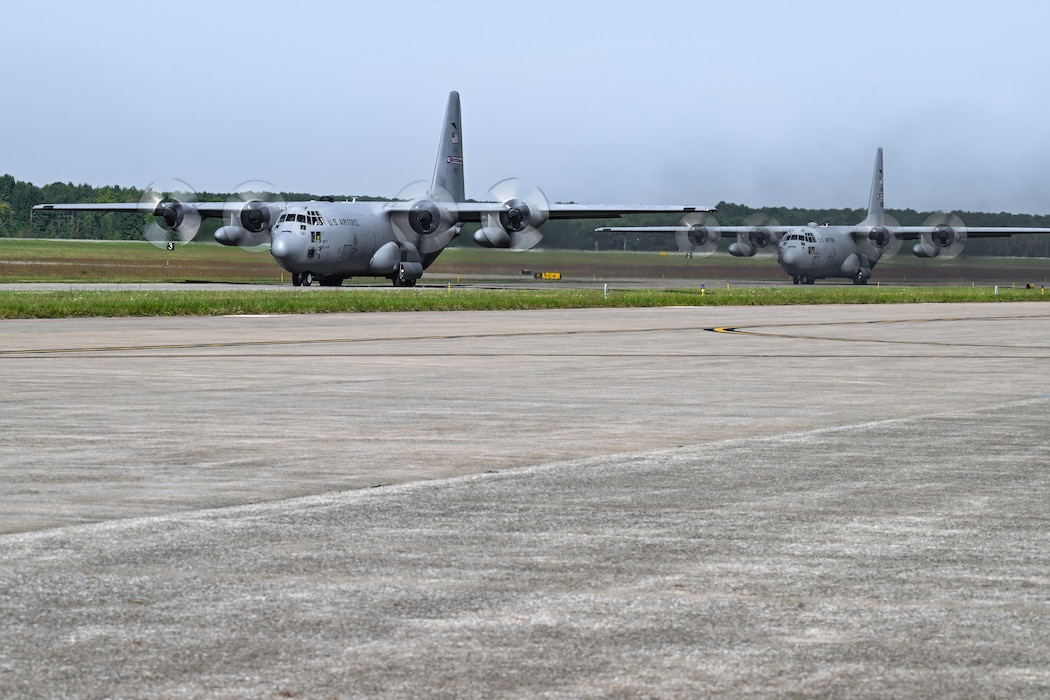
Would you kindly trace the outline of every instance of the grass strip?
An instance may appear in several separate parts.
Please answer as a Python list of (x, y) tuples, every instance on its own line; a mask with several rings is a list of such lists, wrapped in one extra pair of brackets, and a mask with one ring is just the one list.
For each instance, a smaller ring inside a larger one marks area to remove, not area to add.
[(216, 291), (142, 290), (96, 291), (91, 290), (45, 291), (23, 290), (0, 291), (0, 319), (41, 318), (279, 314), (430, 311), (435, 310), (512, 310), (607, 307), (718, 306), (836, 304), (1050, 301), (1042, 289), (974, 287), (813, 287), (796, 287), (723, 289), (610, 289), (607, 295), (600, 289), (471, 289), (453, 288), (379, 289), (324, 289)]

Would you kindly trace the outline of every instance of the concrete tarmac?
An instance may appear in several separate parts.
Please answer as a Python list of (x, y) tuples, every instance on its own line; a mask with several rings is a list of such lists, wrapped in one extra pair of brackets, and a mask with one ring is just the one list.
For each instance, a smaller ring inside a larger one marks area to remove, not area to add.
[(1050, 399), (1050, 304), (1017, 304), (645, 309), (0, 322), (0, 495), (0, 697), (393, 697), (794, 695), (1044, 697), (1050, 690), (1050, 451), (1046, 417)]

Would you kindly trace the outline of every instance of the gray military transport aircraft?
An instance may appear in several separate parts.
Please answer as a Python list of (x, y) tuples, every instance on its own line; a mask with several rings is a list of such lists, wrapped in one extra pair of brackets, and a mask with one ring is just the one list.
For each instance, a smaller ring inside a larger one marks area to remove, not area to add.
[(736, 240), (728, 248), (730, 255), (745, 257), (776, 251), (778, 263), (796, 284), (813, 284), (817, 279), (846, 278), (857, 284), (866, 284), (877, 262), (894, 256), (905, 240), (918, 240), (912, 249), (914, 255), (924, 258), (953, 258), (960, 254), (967, 238), (1006, 237), (1015, 234), (1050, 234), (1050, 228), (984, 227), (967, 229), (956, 214), (935, 213), (921, 226), (900, 226), (884, 209), (883, 151), (880, 147), (877, 151), (866, 219), (854, 226), (828, 226), (812, 222), (804, 226), (782, 226), (771, 220), (762, 220), (760, 216), (742, 226), (719, 226), (709, 214), (687, 214), (678, 226), (604, 227), (595, 230), (601, 232), (651, 233), (675, 233), (679, 249), (689, 255), (713, 253), (722, 234), (736, 235)]
[(157, 194), (150, 188), (140, 203), (40, 204), (34, 210), (127, 212), (156, 216), (157, 221), (142, 230), (148, 241), (170, 247), (176, 240), (187, 242), (195, 237), (203, 218), (223, 218), (224, 224), (214, 235), (221, 244), (252, 247), (267, 244), (275, 261), (292, 275), (293, 286), (309, 285), (316, 279), (321, 285), (338, 286), (347, 278), (365, 276), (388, 278), (397, 286), (412, 286), (467, 223), (481, 223), (473, 238), (482, 247), (528, 250), (543, 238), (538, 228), (549, 219), (604, 218), (630, 213), (677, 213), (714, 211), (710, 207), (549, 204), (537, 188), (523, 193), (519, 182), (506, 179), (492, 188), (497, 203), (465, 202), (462, 124), (459, 93), (452, 91), (449, 96), (432, 180), (426, 193), (414, 199), (388, 202), (334, 201), (331, 197), (309, 202), (284, 202), (256, 192), (224, 202), (196, 202), (191, 194), (171, 193)]

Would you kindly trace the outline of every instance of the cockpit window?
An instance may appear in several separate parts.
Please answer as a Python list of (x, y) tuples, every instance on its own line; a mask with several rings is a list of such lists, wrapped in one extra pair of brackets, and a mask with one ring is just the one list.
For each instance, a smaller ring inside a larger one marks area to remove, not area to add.
[[(307, 210), (305, 216), (305, 223), (311, 226), (324, 226), (325, 222), (320, 212), (315, 210)], [(302, 221), (301, 217), (299, 221)]]

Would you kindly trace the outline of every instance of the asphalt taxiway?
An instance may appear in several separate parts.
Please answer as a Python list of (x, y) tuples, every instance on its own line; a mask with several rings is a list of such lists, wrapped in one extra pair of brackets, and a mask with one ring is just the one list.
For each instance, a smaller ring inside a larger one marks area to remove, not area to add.
[(1044, 696), (1050, 689), (1050, 457), (1046, 416), (1050, 401), (1050, 304), (1013, 304), (571, 310), (257, 317), (2, 321), (0, 331), (0, 489), (0, 694), (6, 697), (182, 697), (727, 695)]

